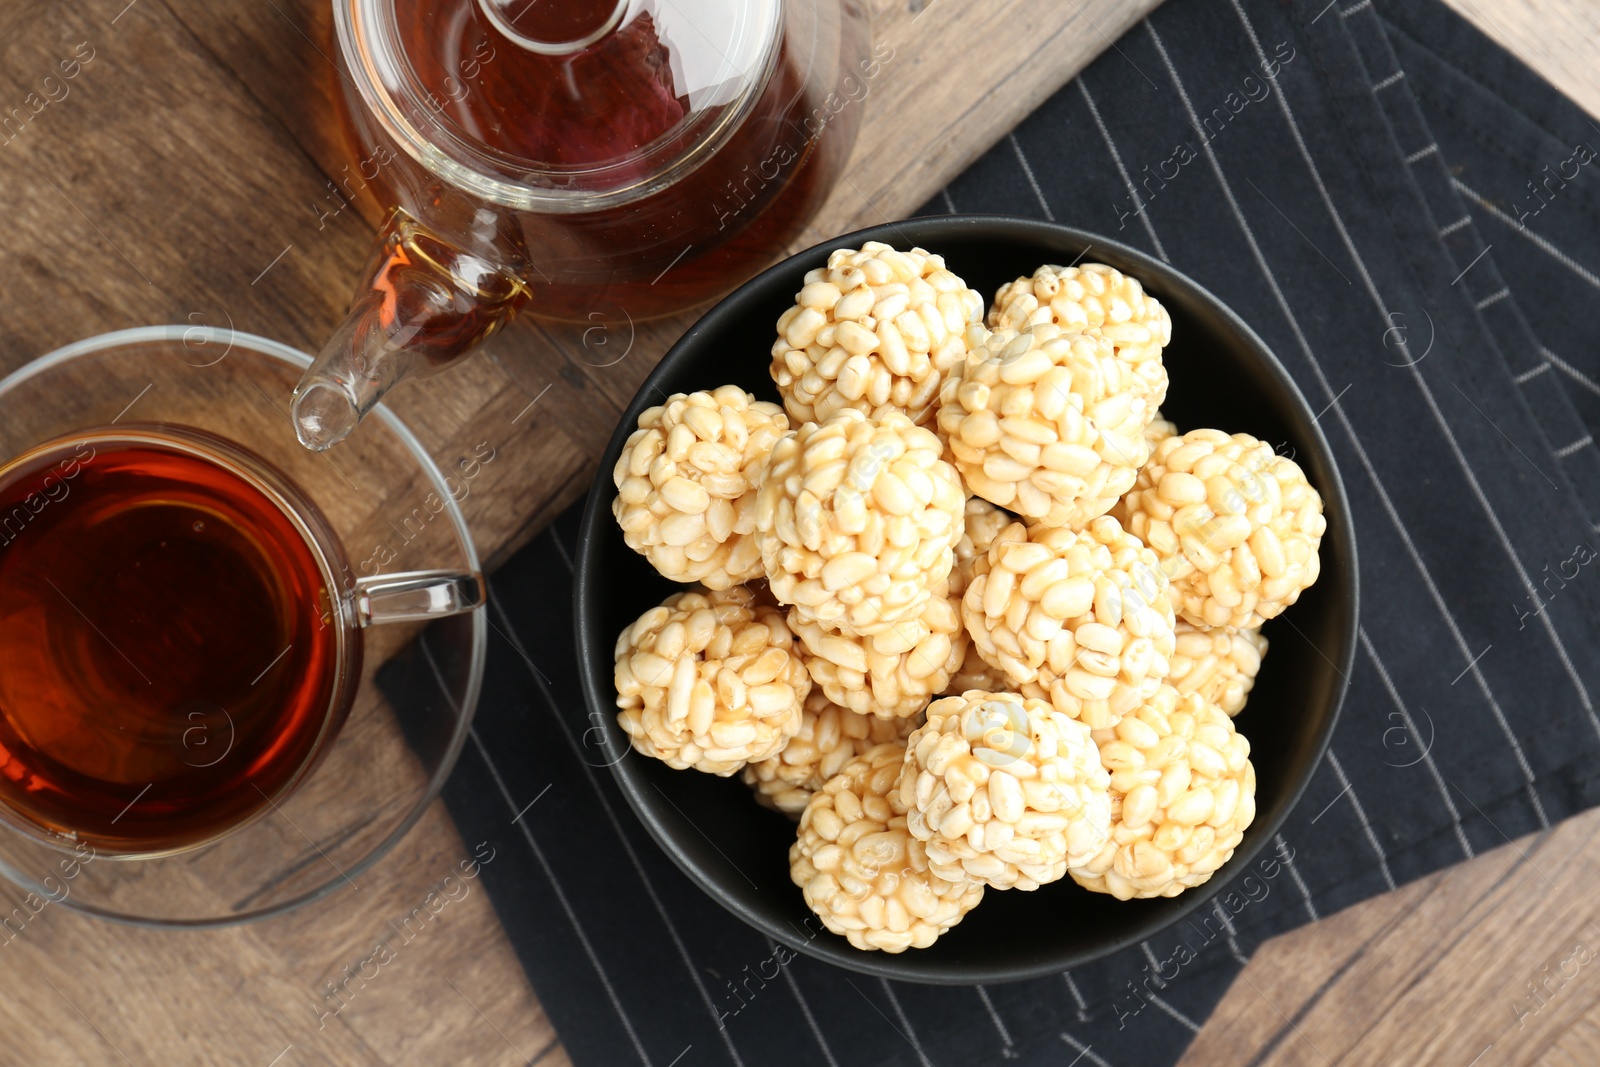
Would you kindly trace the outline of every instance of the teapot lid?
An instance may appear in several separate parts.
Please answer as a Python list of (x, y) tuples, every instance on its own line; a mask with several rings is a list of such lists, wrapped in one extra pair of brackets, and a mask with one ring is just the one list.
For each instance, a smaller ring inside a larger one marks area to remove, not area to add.
[(679, 179), (716, 151), (739, 124), (768, 81), (777, 57), (782, 0), (341, 0), (334, 9), (346, 67), (367, 111), (410, 156), (447, 181), (487, 201), (518, 209), (546, 212), (592, 211), (637, 199)]

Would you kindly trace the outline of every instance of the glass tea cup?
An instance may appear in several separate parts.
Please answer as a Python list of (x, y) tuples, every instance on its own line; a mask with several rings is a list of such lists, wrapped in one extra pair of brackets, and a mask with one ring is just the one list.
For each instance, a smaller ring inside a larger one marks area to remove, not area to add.
[(393, 208), (355, 294), (351, 310), (297, 388), (292, 413), (301, 443), (319, 450), (336, 443), (398, 381), (441, 371), (488, 337), (520, 309), (545, 319), (594, 327), (596, 320), (641, 322), (704, 304), (756, 273), (796, 238), (843, 172), (872, 82), (893, 55), (886, 45), (868, 54), (867, 15), (857, 0), (334, 0), (344, 114), (360, 157), (345, 173), (345, 194), (370, 186)]
[(288, 430), (280, 399), (311, 358), (273, 342), (233, 331), (169, 326), (107, 334), (51, 353), (0, 382), (0, 464), (0, 872), (28, 892), (25, 909), (0, 918), (0, 939), (10, 940), (34, 910), (55, 903), (107, 917), (163, 925), (212, 926), (274, 914), (352, 882), (410, 828), (438, 792), (464, 741), (481, 682), (484, 642), (482, 571), (457, 504), (495, 456), (489, 443), (440, 469), (403, 425), (382, 407), (336, 458), (303, 450)]

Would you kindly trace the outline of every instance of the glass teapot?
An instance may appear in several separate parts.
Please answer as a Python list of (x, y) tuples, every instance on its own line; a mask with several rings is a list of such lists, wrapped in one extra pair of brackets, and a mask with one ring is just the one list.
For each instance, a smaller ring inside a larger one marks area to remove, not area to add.
[(706, 303), (761, 268), (795, 238), (836, 181), (852, 145), (866, 93), (883, 60), (868, 53), (867, 19), (859, 0), (333, 0), (348, 120), (363, 154), (357, 169), (393, 205), (347, 316), (295, 390), (293, 417), (300, 442), (317, 451), (338, 443), (399, 380), (433, 374), (458, 360), (522, 309), (551, 320), (586, 323), (597, 309), (620, 309), (636, 322)]

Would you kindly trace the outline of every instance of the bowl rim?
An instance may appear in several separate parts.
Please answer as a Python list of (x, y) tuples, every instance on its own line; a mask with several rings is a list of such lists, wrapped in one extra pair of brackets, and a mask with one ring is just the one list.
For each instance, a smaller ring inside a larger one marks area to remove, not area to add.
[[(937, 245), (943, 229), (982, 228), (998, 231), (996, 241), (1044, 234), (1110, 252), (1137, 265), (1140, 280), (1156, 279), (1169, 290), (1185, 290), (1216, 313), (1300, 408), (1310, 435), (1310, 445), (1328, 472), (1328, 484), (1319, 487), (1329, 521), (1324, 543), (1332, 541), (1348, 564), (1335, 594), (1350, 605), (1341, 662), (1330, 662), (1337, 674), (1328, 715), (1315, 740), (1308, 772), (1289, 786), (1287, 799), (1275, 820), (1256, 822), (1217, 876), (1173, 899), (1182, 902), (1152, 930), (1109, 938), (1094, 949), (1005, 966), (954, 964), (917, 968), (918, 954), (858, 951), (841, 937), (800, 938), (787, 926), (771, 922), (723, 893), (716, 881), (678, 843), (657, 815), (646, 784), (624, 758), (631, 750), (617, 728), (600, 731), (607, 763), (630, 807), (662, 850), (707, 896), (773, 941), (818, 960), (873, 977), (934, 985), (1001, 983), (1051, 976), (1115, 954), (1175, 925), (1210, 903), (1249, 868), (1297, 807), (1325, 756), (1343, 709), (1354, 661), (1359, 621), (1359, 569), (1355, 533), (1344, 482), (1333, 451), (1311, 406), (1276, 354), (1232, 308), (1186, 274), (1140, 250), (1100, 234), (1044, 220), (996, 214), (953, 214), (921, 217), (867, 227), (834, 237), (792, 254), (735, 289), (702, 316), (673, 344), (641, 385), (617, 425), (600, 462), (584, 508), (575, 567), (573, 619), (580, 680), (590, 720), (615, 724), (614, 693), (599, 688), (586, 661), (585, 650), (613, 648), (614, 636), (594, 632), (581, 607), (596, 593), (592, 547), (612, 520), (610, 502), (616, 491), (610, 476), (621, 449), (651, 397), (670, 395), (660, 385), (684, 354), (741, 314), (744, 302), (779, 278), (821, 263), (830, 252), (876, 240), (899, 248)], [(908, 227), (924, 235), (913, 241), (903, 231)]]

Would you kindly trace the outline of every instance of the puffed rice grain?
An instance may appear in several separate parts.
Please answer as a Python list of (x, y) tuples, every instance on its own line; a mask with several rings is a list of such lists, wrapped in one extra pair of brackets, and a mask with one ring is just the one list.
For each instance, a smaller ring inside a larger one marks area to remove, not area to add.
[(903, 741), (921, 722), (920, 715), (897, 720), (856, 713), (829, 700), (820, 688), (813, 688), (805, 703), (800, 730), (776, 756), (750, 764), (743, 770), (743, 781), (755, 791), (758, 802), (797, 818), (811, 797), (844, 768), (849, 761), (880, 744)]
[(1159, 409), (1150, 423), (1145, 429), (1144, 436), (1152, 451), (1164, 440), (1177, 435), (1178, 430), (1175, 424), (1164, 417)]
[(906, 812), (895, 784), (906, 758), (904, 742), (881, 745), (855, 758), (812, 797), (802, 813), (796, 841), (790, 848), (791, 879), (803, 890), (805, 901), (831, 932), (844, 936), (856, 949), (897, 953), (909, 948), (927, 948), (979, 903), (985, 886), (962, 875), (947, 879), (931, 871), (925, 846), (908, 832)]
[(978, 561), (985, 559), (989, 548), (998, 534), (1016, 520), (1014, 516), (979, 497), (970, 497), (966, 504), (963, 536), (955, 547), (955, 561), (951, 578), (951, 596), (960, 598), (977, 572)]
[(722, 776), (732, 775), (748, 763), (773, 757), (801, 730), (803, 704), (812, 686), (780, 609), (759, 602), (754, 591), (742, 586), (722, 591), (679, 593), (648, 611), (620, 634), (615, 647), (615, 682), (620, 725), (639, 752), (681, 770), (690, 768)]
[(1216, 704), (1231, 717), (1236, 716), (1243, 708), (1267, 650), (1267, 641), (1258, 629), (1237, 630), (1199, 628), (1180, 618), (1175, 626), (1175, 650), (1170, 662), (1170, 672), (1166, 680), (1183, 696), (1195, 691), (1208, 701)]
[(966, 359), (966, 327), (983, 319), (983, 298), (945, 267), (943, 258), (920, 249), (902, 253), (881, 242), (869, 242), (860, 250), (839, 249), (831, 253), (827, 267), (808, 272), (795, 304), (777, 321), (778, 337), (772, 349), (771, 373), (794, 424), (824, 421), (846, 406), (876, 419), (893, 410), (908, 414), (916, 423), (930, 422), (946, 375)]
[(1197, 627), (1256, 628), (1292, 604), (1320, 575), (1319, 545), (1326, 526), (1320, 497), (1294, 460), (1275, 455), (1271, 446), (1247, 434), (1227, 434), (1217, 430), (1197, 429), (1161, 442), (1122, 505), (1129, 529), (1156, 553), (1170, 582), (1175, 611)]
[(1098, 333), (1113, 342), (1118, 358), (1128, 363), (1148, 387), (1151, 410), (1164, 401), (1169, 383), (1162, 361), (1162, 351), (1171, 339), (1171, 319), (1165, 308), (1136, 279), (1102, 263), (1087, 263), (1075, 267), (1042, 266), (1030, 277), (1022, 277), (1000, 288), (986, 320), (991, 328), (1022, 330), (1039, 323), (1051, 323), (1066, 330)]
[(907, 416), (893, 411), (877, 421), (846, 407), (821, 424), (807, 423), (783, 437), (774, 448), (757, 498), (756, 525), (764, 567), (773, 595), (806, 619), (841, 632), (861, 636), (875, 635), (920, 618), (934, 592), (948, 580), (953, 564), (953, 549), (963, 535), (965, 495), (955, 470), (940, 458), (941, 443), (931, 431), (915, 426)]
[(1062, 877), (1070, 865), (1086, 863), (1100, 852), (1110, 830), (1109, 774), (1102, 768), (1088, 726), (1053, 709), (1048, 703), (1014, 694), (972, 691), (938, 700), (928, 708), (928, 721), (907, 740), (907, 756), (898, 791), (911, 834), (926, 845), (929, 867), (936, 875), (952, 879), (963, 874), (996, 889), (1032, 889)]
[(1168, 671), (1174, 647), (1174, 619), (1166, 582), (1156, 556), (1108, 515), (1092, 520), (1082, 531), (1014, 523), (998, 536), (963, 599), (963, 618), (978, 653), (1026, 693), (1046, 696), (1056, 709), (1097, 729), (1109, 726), (1151, 696)]
[(936, 423), (969, 490), (1000, 507), (1052, 526), (1079, 526), (1108, 511), (1133, 484), (1138, 470), (1149, 454), (1143, 431), (1156, 410), (1146, 397), (1148, 385), (1114, 354), (1113, 344), (1102, 336), (1065, 332), (1046, 322), (1017, 333), (1006, 328), (993, 332), (974, 345), (959, 378), (946, 382)]
[(869, 636), (853, 636), (808, 620), (792, 608), (787, 622), (800, 643), (801, 657), (816, 686), (832, 701), (861, 714), (902, 719), (919, 714), (933, 697), (944, 691), (966, 657), (970, 641), (961, 620), (961, 603), (940, 589), (929, 600), (921, 616)]
[[(981, 690), (995, 692), (1003, 692), (1014, 688), (1004, 671), (991, 665), (983, 659), (973, 644), (969, 642), (966, 655), (960, 668), (951, 678), (942, 696), (958, 695), (969, 690)], [(1049, 703), (1048, 693), (1041, 690), (1038, 696)]]
[(613, 479), (618, 491), (612, 509), (629, 547), (646, 556), (662, 575), (677, 582), (699, 582), (716, 591), (762, 576), (759, 548), (754, 535), (756, 492), (767, 457), (789, 424), (781, 409), (730, 385), (711, 391), (672, 395), (665, 404), (645, 410), (615, 465)]
[(1249, 743), (1222, 710), (1195, 692), (1181, 698), (1171, 686), (1163, 686), (1153, 698), (1113, 728), (1094, 732), (1103, 765), (1110, 771), (1112, 814), (1109, 840), (1089, 862), (1074, 864), (1069, 873), (1079, 885), (1123, 899), (1173, 896), (1205, 882), (1230, 858), (1255, 814), (1255, 771), (1249, 759)]

